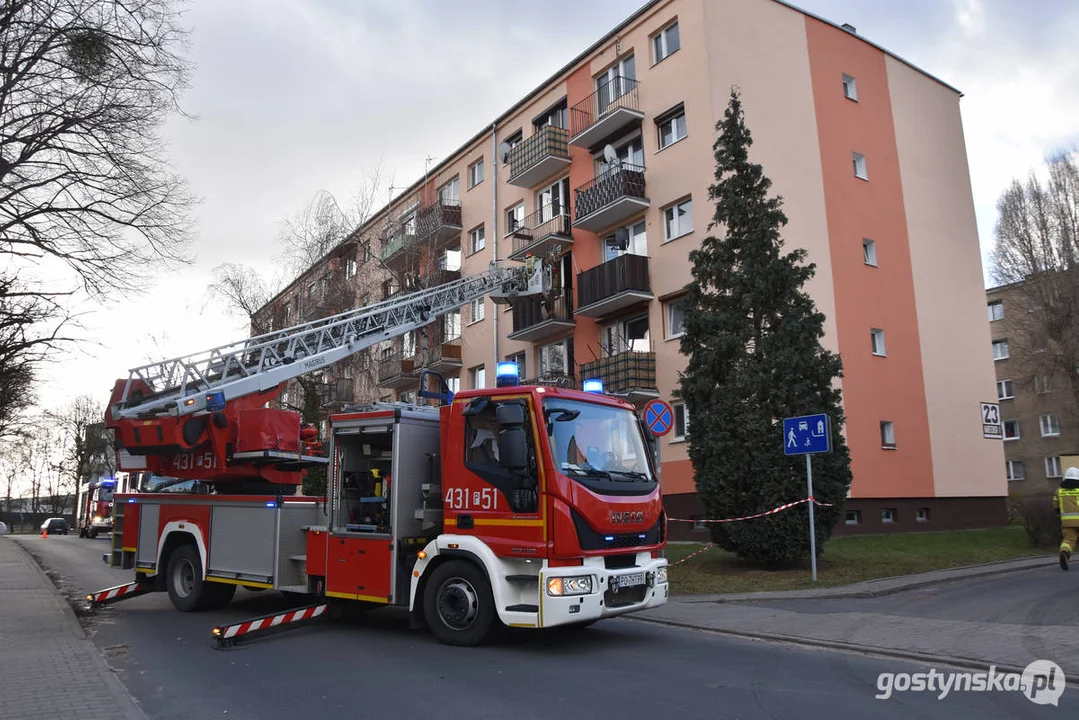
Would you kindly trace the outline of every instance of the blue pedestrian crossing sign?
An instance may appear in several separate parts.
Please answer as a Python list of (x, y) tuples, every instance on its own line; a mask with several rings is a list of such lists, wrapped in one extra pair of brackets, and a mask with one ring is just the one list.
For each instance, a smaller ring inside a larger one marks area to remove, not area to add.
[(644, 409), (644, 419), (646, 424), (654, 435), (659, 436), (663, 436), (670, 432), (673, 426), (673, 409), (668, 403), (660, 399), (653, 399), (647, 403)]
[(801, 455), (831, 452), (830, 417), (826, 414), (813, 415), (791, 418), (785, 418), (783, 422), (783, 436), (785, 455)]

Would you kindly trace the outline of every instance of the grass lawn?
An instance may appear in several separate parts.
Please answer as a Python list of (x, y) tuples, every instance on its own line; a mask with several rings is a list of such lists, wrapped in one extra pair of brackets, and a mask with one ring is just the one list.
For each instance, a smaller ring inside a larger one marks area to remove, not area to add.
[[(826, 543), (818, 563), (818, 583), (812, 583), (809, 559), (797, 567), (778, 570), (764, 569), (715, 547), (669, 571), (672, 594), (711, 594), (803, 589), (813, 587), (844, 585), (865, 580), (910, 574), (1049, 553), (1032, 547), (1022, 527), (1012, 526), (983, 530), (861, 536), (833, 538)], [(667, 545), (666, 557), (673, 563), (702, 548), (703, 544), (687, 543)]]

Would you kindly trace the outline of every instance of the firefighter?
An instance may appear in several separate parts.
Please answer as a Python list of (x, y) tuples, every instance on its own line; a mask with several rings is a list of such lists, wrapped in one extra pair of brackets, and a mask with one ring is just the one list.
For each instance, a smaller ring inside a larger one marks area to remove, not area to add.
[(1079, 468), (1069, 467), (1066, 471), (1059, 490), (1055, 494), (1053, 500), (1053, 509), (1058, 509), (1060, 513), (1063, 538), (1059, 551), (1060, 565), (1063, 570), (1068, 570), (1072, 550), (1079, 546)]

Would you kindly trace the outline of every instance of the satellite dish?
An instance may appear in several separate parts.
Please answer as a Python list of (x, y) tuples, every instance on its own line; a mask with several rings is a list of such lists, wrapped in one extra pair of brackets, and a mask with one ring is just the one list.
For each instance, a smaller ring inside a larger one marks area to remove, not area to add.
[(629, 231), (624, 227), (619, 227), (615, 233), (615, 244), (619, 250), (623, 251), (627, 250), (629, 243)]
[(503, 162), (507, 162), (509, 153), (512, 147), (506, 142), (502, 142), (499, 146), (499, 154)]
[(618, 157), (616, 152), (612, 145), (606, 144), (603, 151), (604, 157), (608, 165), (616, 165), (618, 162)]

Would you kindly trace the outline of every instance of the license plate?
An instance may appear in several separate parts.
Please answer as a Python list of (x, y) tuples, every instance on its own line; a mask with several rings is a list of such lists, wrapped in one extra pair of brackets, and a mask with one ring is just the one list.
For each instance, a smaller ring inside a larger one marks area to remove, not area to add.
[(645, 584), (645, 577), (644, 573), (635, 573), (633, 574), (623, 575), (618, 577), (618, 588), (624, 588), (633, 587)]

